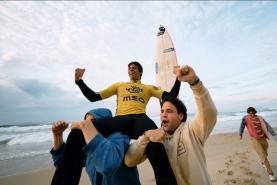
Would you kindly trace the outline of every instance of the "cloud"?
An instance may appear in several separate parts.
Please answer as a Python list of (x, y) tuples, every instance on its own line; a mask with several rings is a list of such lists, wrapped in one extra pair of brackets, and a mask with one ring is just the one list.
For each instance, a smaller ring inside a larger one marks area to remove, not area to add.
[(48, 83), (44, 83), (34, 79), (25, 79), (23, 80), (17, 80), (15, 83), (16, 86), (21, 90), (26, 93), (35, 98), (38, 98), (46, 95), (50, 96), (54, 96), (56, 94), (57, 90), (57, 88)]
[[(215, 101), (228, 107), (234, 102), (255, 100), (268, 105), (265, 101), (262, 101), (263, 97), (270, 97), (266, 102), (275, 101), (277, 87), (275, 83), (277, 66), (276, 61), (277, 37), (275, 33), (277, 28), (276, 22), (277, 16), (274, 2), (216, 2), (212, 1), (204, 2), (190, 1), (180, 2), (160, 2), (156, 1), (126, 2), (111, 2), (82, 1), (66, 2), (45, 1), (9, 2), (0, 2), (0, 87), (1, 110), (16, 110), (20, 112), (34, 111), (36, 106), (38, 112), (42, 107), (44, 112), (49, 112), (49, 116), (59, 110), (70, 110), (70, 106), (74, 106), (71, 112), (73, 117), (77, 115), (78, 109), (84, 111), (91, 106), (111, 106), (114, 110), (114, 98), (108, 101), (90, 104), (83, 96), (74, 82), (74, 69), (78, 67), (87, 68), (83, 79), (93, 90), (98, 91), (117, 81), (128, 81), (127, 64), (133, 60), (138, 60), (144, 67), (143, 82), (150, 84), (155, 83), (154, 67), (155, 59), (155, 42), (158, 26), (163, 23), (171, 35), (177, 51), (177, 56), (180, 64), (190, 64), (196, 71), (200, 78), (213, 94)], [(182, 86), (185, 96), (181, 96), (189, 105), (194, 103), (190, 90)], [(230, 102), (230, 97), (235, 100)], [(30, 119), (35, 117), (33, 113)], [(42, 115), (36, 111), (37, 115)]]

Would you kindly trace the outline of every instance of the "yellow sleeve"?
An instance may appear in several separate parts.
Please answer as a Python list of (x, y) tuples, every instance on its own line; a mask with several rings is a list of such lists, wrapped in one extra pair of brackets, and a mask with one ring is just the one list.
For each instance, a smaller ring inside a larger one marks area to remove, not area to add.
[(102, 99), (105, 99), (111, 97), (111, 96), (116, 94), (117, 92), (117, 88), (119, 83), (114, 83), (116, 84), (113, 84), (107, 88), (99, 92), (100, 95)]
[(151, 95), (159, 99), (163, 98), (162, 97), (162, 95), (164, 91), (162, 89), (155, 86), (149, 86), (149, 87), (151, 90)]

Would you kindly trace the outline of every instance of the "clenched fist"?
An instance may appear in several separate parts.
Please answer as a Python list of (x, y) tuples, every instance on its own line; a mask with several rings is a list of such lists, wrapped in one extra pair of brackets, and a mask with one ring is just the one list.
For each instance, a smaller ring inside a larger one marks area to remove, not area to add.
[(85, 71), (85, 69), (78, 68), (76, 69), (75, 70), (75, 81), (79, 81), (82, 77)]
[(193, 70), (190, 66), (186, 65), (180, 68), (176, 68), (175, 71), (176, 69), (176, 74), (178, 78), (179, 81), (188, 82), (190, 85), (197, 77), (194, 70)]

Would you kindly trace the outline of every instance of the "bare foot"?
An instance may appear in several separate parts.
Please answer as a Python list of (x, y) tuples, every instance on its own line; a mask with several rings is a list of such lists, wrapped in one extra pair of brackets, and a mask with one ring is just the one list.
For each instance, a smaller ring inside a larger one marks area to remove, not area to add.
[(68, 126), (68, 125), (65, 121), (61, 120), (63, 121), (59, 121), (53, 124), (52, 127), (52, 132), (54, 136), (56, 136), (61, 135)]
[(56, 150), (62, 145), (63, 141), (63, 134), (64, 130), (68, 127), (68, 124), (64, 121), (62, 120), (57, 122), (52, 125), (52, 132), (54, 140), (53, 146), (54, 150)]

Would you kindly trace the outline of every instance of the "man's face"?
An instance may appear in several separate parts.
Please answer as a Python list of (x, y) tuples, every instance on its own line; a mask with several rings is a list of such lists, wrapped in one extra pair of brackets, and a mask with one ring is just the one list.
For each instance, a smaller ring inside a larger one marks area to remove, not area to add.
[(256, 116), (255, 115), (255, 114), (256, 113), (252, 112), (247, 113), (252, 117)]
[(139, 72), (138, 67), (136, 65), (132, 64), (129, 66), (128, 67), (128, 74), (131, 80), (140, 80), (141, 72)]
[(162, 105), (160, 116), (162, 127), (166, 133), (173, 134), (174, 132), (178, 127), (180, 125), (184, 115), (182, 113), (180, 114), (179, 115), (176, 108), (173, 104), (169, 102), (164, 102), (163, 107)]

